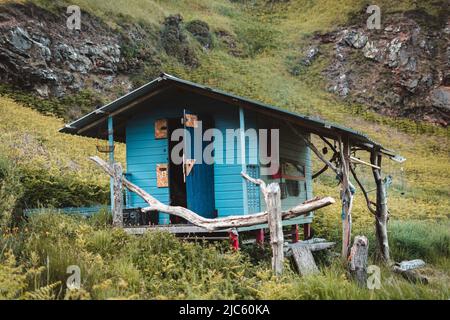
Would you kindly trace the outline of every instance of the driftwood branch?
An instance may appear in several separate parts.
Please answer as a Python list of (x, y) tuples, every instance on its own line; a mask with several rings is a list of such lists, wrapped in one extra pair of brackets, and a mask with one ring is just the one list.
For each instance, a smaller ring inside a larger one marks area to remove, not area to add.
[(339, 174), (339, 172), (336, 166), (325, 158), (323, 154), (319, 151), (313, 143), (312, 143), (299, 132), (291, 123), (287, 122), (287, 124), (292, 131), (297, 136), (315, 153), (317, 157), (321, 160), (331, 169), (337, 174)]
[(365, 188), (357, 176), (355, 171), (350, 165), (350, 170), (352, 174), (353, 178), (354, 178), (361, 190), (365, 198), (367, 206), (370, 212), (375, 215), (376, 213), (376, 209), (375, 209), (371, 206), (376, 205), (373, 201), (370, 200), (367, 192)]
[(335, 154), (339, 153), (338, 152), (336, 148), (325, 138), (323, 136), (319, 136), (321, 139), (323, 141), (332, 149)]
[[(193, 224), (211, 231), (214, 230), (249, 226), (268, 223), (267, 212), (263, 212), (249, 215), (230, 216), (222, 218), (213, 219), (205, 218), (186, 208), (182, 207), (165, 205), (142, 189), (129, 181), (124, 177), (122, 177), (122, 185), (135, 193), (145, 200), (150, 206), (142, 209), (144, 212), (153, 211), (158, 211), (181, 217), (185, 219)], [(315, 198), (288, 210), (282, 212), (282, 219), (284, 220), (307, 214), (310, 212), (335, 203), (335, 200), (331, 197)], [(113, 177), (114, 173), (110, 165), (100, 158), (96, 156), (89, 158), (100, 166), (107, 174)]]
[[(326, 163), (325, 166), (320, 170), (314, 174), (312, 175), (312, 179), (314, 179), (316, 178), (326, 171), (329, 167)], [(335, 152), (332, 157), (329, 161), (330, 162), (332, 162), (337, 158), (338, 154), (339, 153)]]

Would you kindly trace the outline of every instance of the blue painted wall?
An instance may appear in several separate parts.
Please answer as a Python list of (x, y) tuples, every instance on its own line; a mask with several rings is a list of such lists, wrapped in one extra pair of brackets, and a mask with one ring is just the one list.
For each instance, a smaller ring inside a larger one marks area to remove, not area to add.
[[(168, 147), (168, 139), (155, 139), (154, 124), (157, 119), (181, 117), (183, 112), (182, 103), (170, 106), (155, 106), (139, 112), (127, 122), (126, 130), (127, 172), (129, 179), (162, 202), (168, 204), (170, 199), (169, 188), (157, 188), (156, 165), (169, 162)], [(247, 184), (243, 182), (241, 175), (242, 167), (241, 163), (237, 160), (241, 157), (239, 139), (227, 144), (226, 129), (239, 129), (239, 108), (219, 102), (207, 103), (209, 104), (200, 103), (194, 106), (190, 105), (188, 109), (193, 113), (207, 113), (213, 117), (215, 128), (222, 132), (224, 139), (222, 144), (217, 139), (215, 144), (214, 187), (215, 206), (219, 217), (242, 214), (244, 213), (244, 191), (248, 192)], [(280, 157), (298, 161), (306, 166), (307, 184), (307, 193), (303, 188), (298, 198), (290, 197), (282, 201), (283, 208), (286, 209), (312, 197), (310, 150), (285, 128), (280, 131)], [(245, 111), (245, 129), (254, 128), (268, 128), (267, 121), (272, 122), (272, 119), (264, 119), (251, 112)], [(252, 149), (256, 142), (252, 143), (246, 140), (246, 164), (256, 165), (259, 169), (258, 149)], [(136, 194), (131, 193), (127, 198), (127, 207), (144, 207), (148, 205)], [(251, 198), (251, 206), (247, 213), (253, 213), (264, 209), (264, 201)], [(159, 214), (159, 224), (169, 224), (169, 216), (165, 214)], [(226, 153), (227, 148), (235, 154), (231, 163), (227, 163)], [(269, 182), (270, 177), (261, 177)], [(310, 222), (304, 219), (299, 222)], [(247, 203), (249, 201), (247, 192)]]

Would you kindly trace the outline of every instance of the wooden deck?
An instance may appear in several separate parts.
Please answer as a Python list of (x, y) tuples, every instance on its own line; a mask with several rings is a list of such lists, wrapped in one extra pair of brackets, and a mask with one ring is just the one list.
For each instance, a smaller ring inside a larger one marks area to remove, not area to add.
[(232, 229), (226, 229), (214, 231), (210, 231), (204, 228), (199, 227), (194, 225), (184, 224), (178, 224), (176, 225), (154, 225), (150, 226), (130, 227), (125, 227), (124, 229), (128, 234), (137, 235), (141, 235), (147, 232), (155, 231), (159, 231), (172, 233), (178, 235), (183, 235), (189, 238), (199, 238), (207, 240), (222, 240), (229, 239), (229, 233)]

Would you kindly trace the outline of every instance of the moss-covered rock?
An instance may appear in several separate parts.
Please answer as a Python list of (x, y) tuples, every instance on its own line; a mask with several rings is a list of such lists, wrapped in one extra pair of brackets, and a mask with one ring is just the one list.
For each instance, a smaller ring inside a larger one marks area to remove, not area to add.
[(200, 20), (194, 20), (187, 23), (186, 28), (194, 37), (204, 48), (209, 49), (213, 48), (213, 39), (212, 34), (211, 34), (209, 25), (205, 22)]
[(190, 42), (186, 32), (182, 23), (183, 19), (181, 15), (177, 14), (166, 17), (163, 26), (161, 34), (161, 41), (164, 49), (169, 56), (174, 57), (178, 60), (185, 65), (189, 66), (194, 68), (199, 66), (199, 61), (195, 52)]

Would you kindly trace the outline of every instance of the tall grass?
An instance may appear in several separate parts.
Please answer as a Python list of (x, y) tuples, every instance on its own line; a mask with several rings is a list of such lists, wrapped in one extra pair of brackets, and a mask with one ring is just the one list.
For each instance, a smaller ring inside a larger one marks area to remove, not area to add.
[[(429, 265), (430, 283), (426, 285), (413, 284), (381, 267), (382, 287), (376, 291), (358, 287), (348, 274), (340, 259), (331, 257), (321, 264), (321, 273), (300, 278), (286, 259), (284, 276), (277, 279), (271, 274), (270, 259), (258, 259), (251, 248), (238, 252), (232, 251), (226, 243), (209, 243), (181, 241), (171, 234), (159, 232), (149, 233), (139, 237), (127, 235), (123, 230), (99, 225), (97, 221), (74, 216), (66, 216), (50, 212), (34, 216), (19, 229), (0, 237), (0, 298), (14, 299), (24, 298), (83, 299), (448, 299), (450, 293), (448, 264)], [(81, 290), (70, 291), (66, 289), (67, 267), (75, 264), (81, 268)], [(397, 253), (405, 249), (417, 251), (415, 241), (407, 241), (397, 246), (397, 241), (392, 241), (393, 251)], [(448, 249), (438, 244), (435, 239), (429, 242), (435, 255), (448, 256)], [(408, 225), (405, 229), (413, 229), (412, 233), (421, 233), (421, 226)], [(270, 256), (270, 247), (263, 249), (262, 255)], [(446, 230), (437, 229), (436, 233), (445, 232), (441, 237), (446, 237)], [(398, 238), (403, 238), (399, 232)]]

